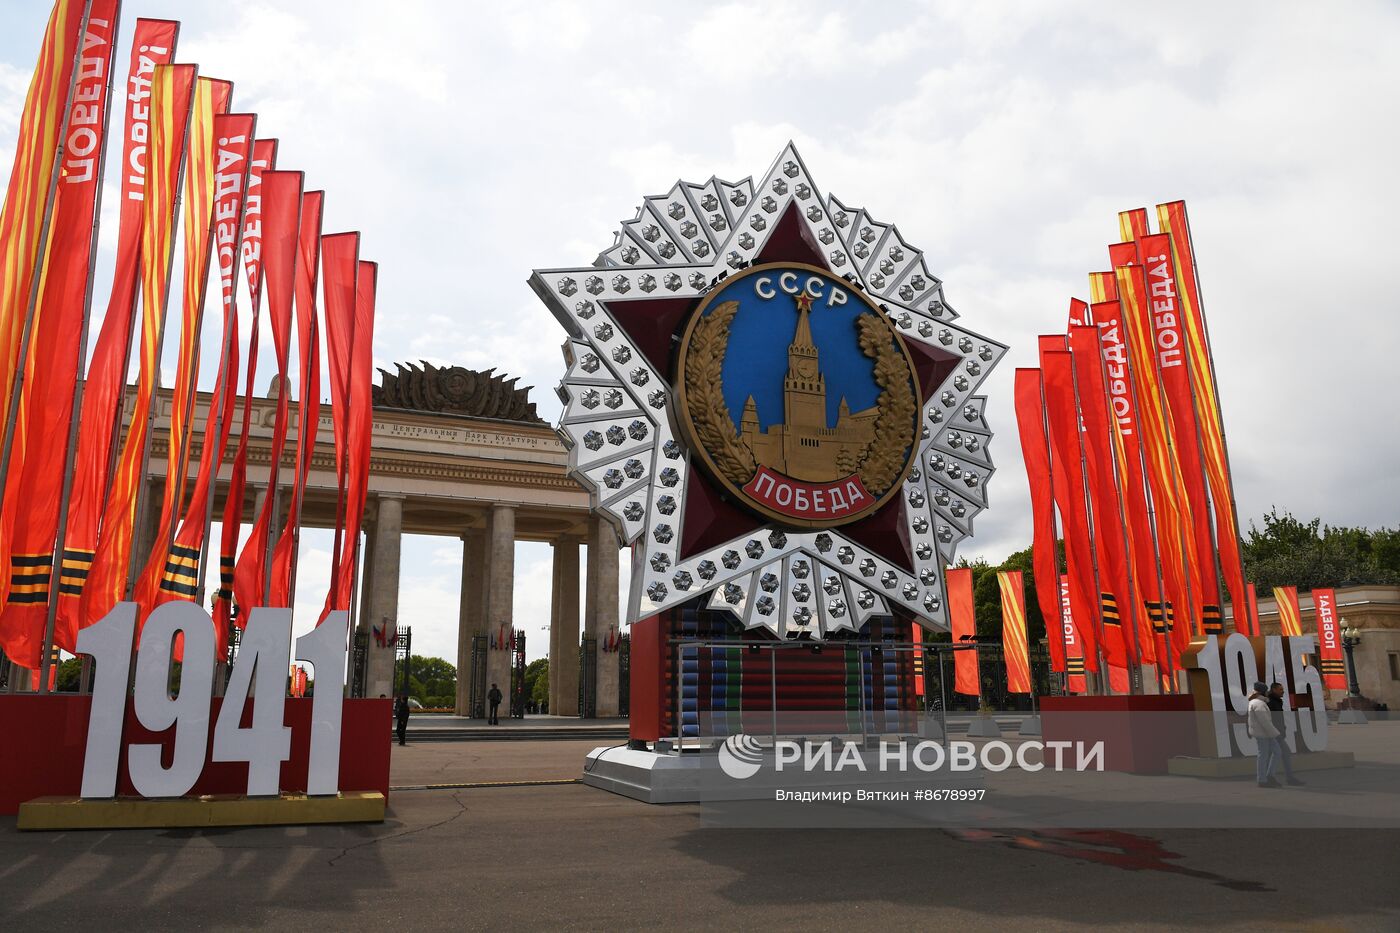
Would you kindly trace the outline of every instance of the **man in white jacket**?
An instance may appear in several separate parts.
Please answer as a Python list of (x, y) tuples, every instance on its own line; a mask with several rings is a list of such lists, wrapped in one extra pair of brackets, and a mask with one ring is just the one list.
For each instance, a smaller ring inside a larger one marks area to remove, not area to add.
[(1275, 744), (1272, 740), (1281, 736), (1272, 721), (1271, 712), (1267, 702), (1268, 686), (1262, 682), (1256, 682), (1253, 686), (1254, 691), (1249, 698), (1247, 720), (1248, 734), (1257, 741), (1257, 782), (1260, 787), (1278, 788), (1282, 786), (1271, 775), (1278, 761), (1274, 752)]

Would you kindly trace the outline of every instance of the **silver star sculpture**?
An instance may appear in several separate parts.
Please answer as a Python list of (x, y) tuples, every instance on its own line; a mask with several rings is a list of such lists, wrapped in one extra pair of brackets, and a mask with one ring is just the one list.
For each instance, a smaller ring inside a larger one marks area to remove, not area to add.
[[(628, 624), (708, 593), (708, 608), (730, 611), (747, 628), (764, 628), (780, 639), (804, 635), (818, 640), (901, 606), (929, 630), (948, 630), (942, 574), (987, 502), (986, 485), (992, 473), (984, 397), (972, 394), (1006, 352), (1006, 346), (958, 326), (956, 313), (944, 300), (942, 283), (894, 227), (819, 191), (795, 147), (789, 143), (760, 181), (677, 183), (668, 194), (649, 196), (590, 267), (533, 270), (529, 283), (569, 334), (563, 349), (567, 370), (556, 392), (565, 406), (557, 431), (569, 451), (569, 472), (590, 491), (594, 507), (614, 523), (633, 552)], [(700, 298), (728, 276), (753, 264), (789, 209), (794, 209), (807, 242), (821, 244), (830, 273), (861, 288), (890, 318), (907, 343), (923, 343), (956, 360), (935, 390), (925, 387), (916, 459), (899, 495), (884, 507), (899, 509), (912, 567), (888, 549), (871, 549), (843, 534), (842, 528), (798, 530), (767, 525), (681, 558), (687, 489), (703, 479), (691, 473), (690, 454), (677, 434), (676, 392), (620, 323), (628, 301)]]

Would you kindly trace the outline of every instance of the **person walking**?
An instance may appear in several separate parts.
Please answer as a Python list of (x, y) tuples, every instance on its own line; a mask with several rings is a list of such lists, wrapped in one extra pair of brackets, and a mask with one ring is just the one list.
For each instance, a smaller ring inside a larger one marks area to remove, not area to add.
[(1249, 736), (1256, 740), (1257, 748), (1257, 762), (1256, 775), (1258, 787), (1278, 788), (1282, 786), (1271, 776), (1277, 761), (1274, 754), (1275, 745), (1274, 740), (1282, 734), (1275, 728), (1267, 700), (1268, 687), (1262, 682), (1255, 682), (1248, 703), (1247, 728)]
[(1292, 786), (1300, 786), (1304, 783), (1295, 777), (1291, 763), (1291, 753), (1287, 744), (1287, 737), (1289, 732), (1288, 723), (1289, 718), (1284, 709), (1284, 687), (1280, 682), (1274, 682), (1270, 687), (1266, 701), (1270, 709), (1272, 722), (1279, 735), (1274, 741), (1275, 745), (1274, 755), (1281, 760), (1285, 776), (1285, 783)]
[(394, 699), (394, 714), (398, 744), (402, 746), (406, 745), (406, 730), (410, 715), (410, 710), (407, 693), (401, 693)]
[(498, 712), (499, 706), (502, 700), (503, 696), (496, 683), (492, 683), (490, 690), (487, 696), (489, 707), (489, 715), (488, 724), (493, 725), (499, 725)]

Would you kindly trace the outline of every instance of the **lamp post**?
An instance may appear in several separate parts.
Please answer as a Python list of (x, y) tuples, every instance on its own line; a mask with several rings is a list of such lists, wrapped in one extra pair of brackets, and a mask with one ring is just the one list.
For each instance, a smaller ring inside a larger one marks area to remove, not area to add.
[(1354, 648), (1361, 643), (1361, 633), (1347, 623), (1343, 616), (1339, 621), (1345, 654), (1348, 682), (1348, 693), (1345, 702), (1347, 708), (1339, 712), (1338, 724), (1363, 724), (1368, 721), (1364, 713), (1357, 705), (1357, 701), (1362, 699), (1354, 656)]

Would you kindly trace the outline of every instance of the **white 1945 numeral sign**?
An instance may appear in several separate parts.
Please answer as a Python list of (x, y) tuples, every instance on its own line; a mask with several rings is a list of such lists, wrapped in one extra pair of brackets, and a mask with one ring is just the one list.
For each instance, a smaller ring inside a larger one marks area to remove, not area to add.
[[(153, 742), (128, 746), (128, 774), (141, 797), (180, 797), (193, 787), (203, 770), (209, 737), (216, 634), (212, 617), (193, 602), (174, 601), (161, 604), (147, 618), (136, 659), (133, 705), (138, 722), (152, 733), (175, 729), (171, 766), (162, 766), (162, 746)], [(291, 729), (283, 723), (293, 615), (290, 609), (260, 608), (252, 610), (213, 733), (211, 761), (248, 762), (248, 796), (278, 795), (281, 764), (290, 757)], [(83, 798), (112, 798), (116, 791), (128, 681), (131, 669), (137, 603), (119, 603), (105, 618), (78, 633), (77, 652), (93, 656), (96, 670), (81, 788)], [(339, 759), (349, 613), (336, 610), (315, 630), (296, 639), (296, 659), (312, 665), (317, 683), (313, 699), (307, 794), (330, 795), (339, 792)], [(180, 690), (172, 699), (168, 689), (173, 644), (180, 633), (184, 639)], [(253, 704), (250, 728), (243, 728), (239, 721), (251, 693)]]

